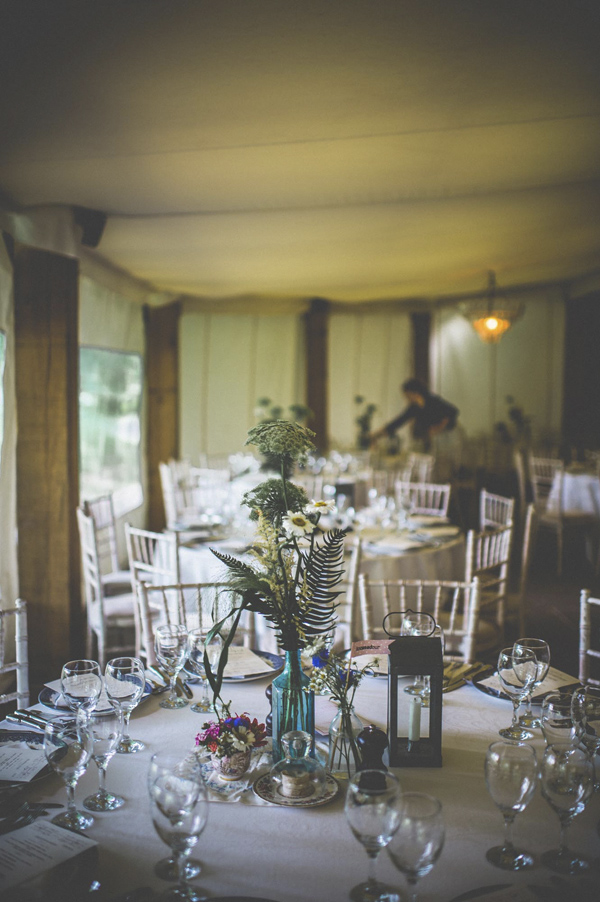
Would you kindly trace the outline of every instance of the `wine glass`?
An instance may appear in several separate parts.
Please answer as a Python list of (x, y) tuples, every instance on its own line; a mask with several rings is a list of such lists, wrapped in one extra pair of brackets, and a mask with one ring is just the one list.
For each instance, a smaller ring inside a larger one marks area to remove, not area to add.
[(375, 876), (376, 862), (379, 852), (388, 844), (399, 825), (402, 812), (402, 795), (399, 782), (393, 774), (380, 770), (363, 770), (352, 777), (349, 783), (345, 803), (345, 812), (348, 823), (355, 837), (364, 847), (369, 858), (369, 867), (367, 881), (357, 885), (350, 891), (350, 899), (354, 902), (377, 902), (385, 900), (396, 900), (398, 897), (394, 890), (378, 882)]
[(207, 643), (208, 630), (198, 628), (189, 631), (188, 635), (189, 643), (189, 658), (186, 666), (201, 679), (201, 696), (198, 702), (191, 706), (190, 710), (196, 713), (203, 713), (214, 711), (215, 707), (209, 696), (209, 684), (206, 674), (204, 663), (204, 656), (206, 652), (212, 670), (218, 664), (223, 644), (221, 637), (217, 633)]
[(68, 662), (63, 666), (61, 674), (61, 685), (62, 693), (70, 709), (76, 713), (80, 711), (87, 715), (96, 708), (102, 689), (103, 683), (99, 664), (92, 660), (81, 659)]
[(169, 677), (170, 681), (170, 694), (168, 698), (161, 700), (160, 707), (171, 709), (178, 709), (188, 706), (187, 699), (177, 697), (175, 685), (177, 677), (183, 666), (188, 654), (188, 644), (187, 629), (182, 625), (161, 625), (155, 629), (155, 650), (157, 659)]
[(506, 739), (520, 741), (533, 738), (533, 734), (519, 725), (518, 718), (518, 709), (521, 702), (527, 695), (537, 675), (537, 660), (534, 653), (530, 650), (519, 646), (511, 646), (501, 650), (498, 658), (497, 673), (504, 692), (510, 697), (513, 705), (513, 717), (511, 725), (507, 728), (500, 730), (499, 734)]
[(504, 817), (505, 833), (503, 845), (494, 847), (487, 851), (486, 858), (492, 865), (507, 870), (516, 871), (534, 866), (534, 859), (529, 853), (514, 847), (512, 839), (512, 827), (517, 814), (525, 809), (534, 795), (538, 777), (538, 765), (534, 748), (525, 744), (502, 740), (493, 742), (487, 750), (485, 762), (485, 776), (488, 792)]
[(578, 747), (557, 744), (547, 747), (541, 763), (541, 786), (543, 796), (559, 817), (560, 825), (560, 843), (558, 849), (546, 851), (541, 858), (543, 864), (552, 870), (562, 874), (572, 875), (587, 870), (590, 866), (589, 862), (575, 855), (567, 846), (567, 830), (574, 817), (583, 811), (593, 792), (593, 765), (587, 752)]
[(66, 785), (68, 802), (67, 811), (57, 815), (52, 819), (53, 823), (72, 830), (81, 831), (90, 827), (94, 823), (94, 818), (76, 809), (74, 798), (75, 789), (79, 779), (85, 771), (93, 750), (93, 739), (87, 727), (86, 716), (79, 715), (76, 724), (66, 726), (55, 723), (46, 723), (44, 735), (44, 751), (47, 761), (55, 772), (61, 776)]
[(160, 838), (171, 847), (177, 870), (178, 885), (164, 894), (161, 899), (186, 900), (190, 902), (200, 902), (207, 897), (189, 885), (186, 861), (204, 828), (208, 817), (208, 793), (202, 778), (198, 759), (192, 754), (183, 760), (180, 756), (161, 755), (161, 762), (153, 779), (148, 781), (153, 824)]
[(583, 727), (582, 723), (577, 721), (573, 714), (572, 705), (572, 696), (558, 692), (553, 692), (546, 695), (543, 700), (541, 712), (541, 726), (544, 737), (548, 746), (556, 744), (577, 746), (579, 742)]
[(93, 741), (92, 757), (98, 767), (99, 779), (99, 787), (97, 792), (85, 798), (83, 804), (86, 809), (94, 811), (107, 811), (114, 810), (122, 806), (125, 800), (121, 797), (107, 791), (105, 787), (107, 766), (116, 752), (121, 736), (121, 716), (116, 712), (111, 712), (107, 714), (99, 714), (93, 711), (88, 718), (87, 727)]
[(145, 748), (144, 742), (132, 739), (129, 734), (129, 725), (132, 712), (142, 698), (145, 688), (145, 672), (142, 662), (134, 657), (121, 657), (110, 660), (107, 664), (105, 671), (105, 684), (107, 696), (111, 704), (118, 712), (122, 720), (121, 737), (117, 747), (117, 754), (129, 754), (139, 752)]
[[(167, 752), (168, 753), (156, 753), (152, 755), (147, 778), (149, 792), (158, 778), (169, 774), (182, 760), (181, 756)], [(154, 873), (160, 878), (166, 881), (176, 881), (180, 878), (176, 858), (172, 855), (159, 860), (154, 867)], [(201, 873), (201, 863), (196, 859), (188, 857), (185, 862), (186, 875), (187, 879), (192, 879)]]
[(402, 795), (402, 812), (399, 826), (386, 849), (394, 864), (405, 876), (410, 888), (410, 902), (416, 902), (417, 898), (416, 886), (418, 879), (431, 871), (442, 852), (445, 836), (445, 830), (442, 815), (442, 807), (439, 800), (427, 794), (416, 792), (409, 792)]
[(538, 670), (537, 675), (526, 698), (526, 706), (524, 714), (519, 719), (519, 723), (522, 727), (531, 729), (540, 727), (541, 723), (540, 718), (535, 716), (532, 711), (532, 698), (536, 690), (541, 684), (546, 677), (550, 663), (550, 648), (545, 640), (534, 638), (522, 638), (515, 641), (515, 646), (527, 648), (534, 652), (538, 666)]
[[(572, 714), (580, 740), (589, 752), (593, 764), (595, 764), (594, 758), (600, 750), (600, 687), (585, 685), (573, 691), (571, 706)], [(600, 791), (600, 783), (597, 778), (597, 771), (595, 767), (595, 774), (594, 791)]]

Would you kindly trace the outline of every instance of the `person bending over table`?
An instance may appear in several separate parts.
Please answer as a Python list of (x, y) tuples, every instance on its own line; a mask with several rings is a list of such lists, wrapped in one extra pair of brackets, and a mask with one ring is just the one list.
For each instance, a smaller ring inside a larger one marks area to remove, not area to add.
[(373, 444), (386, 435), (390, 437), (406, 423), (412, 422), (412, 429), (414, 444), (426, 452), (430, 450), (432, 445), (432, 439), (439, 434), (453, 430), (457, 422), (459, 411), (454, 405), (437, 395), (430, 392), (427, 386), (420, 380), (416, 378), (410, 378), (403, 383), (401, 388), (408, 402), (407, 407), (392, 421), (370, 435), (370, 443)]

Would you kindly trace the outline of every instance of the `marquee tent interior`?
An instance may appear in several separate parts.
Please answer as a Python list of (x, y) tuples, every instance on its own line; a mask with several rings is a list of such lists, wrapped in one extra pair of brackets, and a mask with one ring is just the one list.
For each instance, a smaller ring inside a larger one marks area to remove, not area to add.
[[(0, 251), (0, 328), (7, 335), (2, 507), (10, 514), (16, 443), (12, 350), (12, 242), (76, 259), (79, 266), (79, 344), (144, 354), (143, 308), (179, 302), (179, 449), (184, 457), (240, 451), (258, 398), (265, 395), (284, 405), (305, 400), (307, 359), (303, 316), (316, 298), (328, 303), (327, 429), (330, 442), (349, 445), (354, 440), (355, 394), (377, 404), (376, 427), (399, 411), (398, 384), (414, 371), (411, 313), (430, 313), (429, 358), (431, 386), (459, 406), (465, 434), (489, 433), (506, 414), (505, 395), (513, 395), (533, 419), (536, 431), (557, 433), (561, 428), (566, 309), (600, 290), (600, 22), (597, 5), (583, 0), (371, 2), (266, 2), (185, 0), (84, 3), (67, 0), (0, 0), (0, 225), (7, 239)], [(523, 315), (497, 346), (483, 345), (459, 310), (459, 301), (484, 294), (490, 270), (496, 273), (498, 289), (525, 302)], [(86, 236), (81, 223), (100, 224), (95, 237)], [(5, 516), (0, 527), (9, 536), (15, 517)], [(11, 597), (15, 573), (2, 588)]]

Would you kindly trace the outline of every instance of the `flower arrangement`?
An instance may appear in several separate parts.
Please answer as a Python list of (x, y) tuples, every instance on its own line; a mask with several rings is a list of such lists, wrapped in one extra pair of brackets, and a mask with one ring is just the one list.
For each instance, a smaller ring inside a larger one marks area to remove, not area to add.
[(247, 713), (240, 715), (230, 715), (227, 708), (227, 716), (216, 721), (204, 722), (202, 731), (196, 735), (196, 746), (202, 746), (218, 758), (229, 757), (238, 752), (244, 752), (267, 745), (265, 723), (260, 724), (256, 718), (251, 719)]
[(375, 404), (366, 402), (364, 396), (358, 395), (354, 398), (355, 404), (361, 409), (358, 415), (354, 421), (358, 428), (357, 437), (357, 446), (359, 450), (368, 450), (370, 446), (370, 437), (372, 420), (373, 416), (377, 409)]

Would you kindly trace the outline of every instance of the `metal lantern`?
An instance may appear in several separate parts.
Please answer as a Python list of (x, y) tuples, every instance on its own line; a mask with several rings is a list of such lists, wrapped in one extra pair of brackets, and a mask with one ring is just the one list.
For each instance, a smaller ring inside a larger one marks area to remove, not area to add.
[[(439, 636), (398, 636), (389, 644), (388, 687), (388, 744), (389, 764), (393, 767), (441, 767), (443, 660), (442, 641)], [(428, 676), (430, 684), (429, 707), (424, 709), (429, 711), (429, 735), (422, 737), (420, 726), (422, 707), (418, 696), (406, 693), (403, 686), (399, 686), (399, 681), (408, 676)], [(406, 735), (399, 735), (399, 722)], [(405, 716), (399, 718), (400, 707)], [(433, 619), (432, 633), (436, 627)]]

